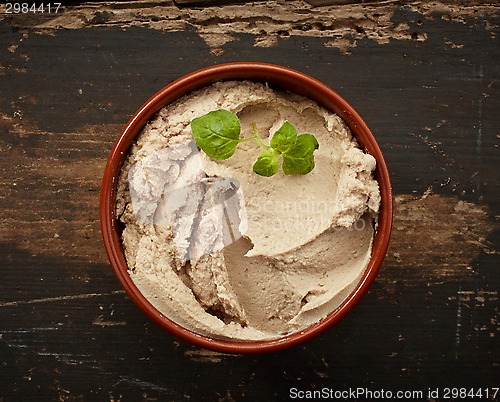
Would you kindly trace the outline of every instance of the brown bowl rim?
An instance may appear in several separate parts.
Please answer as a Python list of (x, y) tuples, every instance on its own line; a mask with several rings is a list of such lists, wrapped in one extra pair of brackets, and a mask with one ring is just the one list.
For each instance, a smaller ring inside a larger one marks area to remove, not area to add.
[[(393, 211), (392, 191), (389, 173), (384, 157), (372, 132), (356, 110), (341, 96), (334, 90), (320, 81), (304, 73), (279, 65), (257, 62), (233, 62), (208, 67), (189, 73), (165, 86), (139, 108), (125, 126), (115, 143), (106, 164), (102, 181), (100, 197), (100, 221), (103, 240), (110, 263), (120, 283), (134, 303), (155, 323), (177, 337), (198, 346), (220, 352), (242, 354), (270, 352), (294, 346), (315, 337), (340, 321), (364, 296), (374, 281), (381, 267), (388, 247), (392, 225)], [(372, 255), (361, 279), (355, 288), (338, 308), (316, 323), (300, 331), (269, 340), (255, 341), (234, 341), (214, 338), (196, 333), (174, 322), (157, 310), (142, 294), (133, 282), (129, 274), (122, 247), (118, 222), (115, 216), (115, 204), (117, 184), (121, 168), (133, 142), (146, 124), (162, 107), (193, 91), (209, 85), (217, 81), (246, 80), (265, 82), (312, 99), (330, 111), (338, 114), (347, 124), (363, 149), (375, 157), (377, 162), (375, 176), (379, 183), (381, 194), (381, 202), (377, 229), (372, 249)]]

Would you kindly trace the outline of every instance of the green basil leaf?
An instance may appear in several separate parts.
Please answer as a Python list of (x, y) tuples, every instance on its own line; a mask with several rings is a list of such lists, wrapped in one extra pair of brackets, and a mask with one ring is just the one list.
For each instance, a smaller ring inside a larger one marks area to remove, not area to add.
[(272, 176), (278, 172), (279, 163), (278, 156), (273, 150), (269, 149), (262, 152), (258, 157), (256, 161), (253, 166), (253, 171), (258, 174), (262, 176), (268, 177)]
[(283, 160), (282, 168), (285, 175), (296, 174), (306, 174), (313, 170), (315, 165), (314, 158), (314, 151), (319, 148), (318, 142), (314, 136), (310, 134), (302, 134), (297, 137), (297, 141), (287, 152), (282, 154)]
[(240, 134), (240, 123), (238, 117), (234, 114), (226, 110), (217, 110), (210, 112), (203, 116), (193, 119), (191, 123), (191, 128), (195, 140), (198, 146), (211, 158), (219, 160), (227, 159), (233, 155), (237, 147)]
[(282, 125), (274, 134), (270, 142), (271, 147), (277, 150), (281, 153), (287, 152), (297, 141), (297, 133), (296, 129), (292, 124), (287, 121), (285, 121)]

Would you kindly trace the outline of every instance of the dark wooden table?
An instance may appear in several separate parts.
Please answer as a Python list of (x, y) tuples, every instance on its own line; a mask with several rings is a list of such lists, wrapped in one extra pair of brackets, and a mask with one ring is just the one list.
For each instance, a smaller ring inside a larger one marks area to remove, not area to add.
[[(415, 400), (444, 400), (446, 386), (484, 391), (480, 400), (493, 400), (493, 387), (500, 387), (499, 145), (500, 141), (500, 3), (493, 1), (462, 2), (318, 1), (221, 2), (217, 7), (189, 6), (182, 1), (67, 2), (55, 13), (4, 14), (0, 15), (0, 401), (87, 400), (229, 401), (288, 400), (296, 391), (365, 389), (424, 391)], [(106, 158), (124, 123), (147, 98), (175, 78), (199, 68), (223, 62), (252, 60), (278, 63), (308, 73), (335, 88), (356, 107), (376, 135), (391, 170), (395, 197), (394, 229), (390, 249), (377, 281), (358, 307), (336, 327), (304, 345), (274, 354), (251, 356), (225, 355), (193, 347), (160, 330), (139, 312), (116, 281), (102, 246), (98, 217), (99, 186)], [(427, 393), (438, 388), (439, 395)]]

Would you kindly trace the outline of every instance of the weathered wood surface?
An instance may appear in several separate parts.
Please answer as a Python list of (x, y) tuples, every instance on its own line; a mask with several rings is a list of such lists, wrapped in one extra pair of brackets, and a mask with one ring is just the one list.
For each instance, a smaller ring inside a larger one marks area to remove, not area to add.
[[(327, 387), (338, 390), (350, 388), (426, 390), (430, 387), (500, 387), (499, 237), (500, 49), (500, 8), (497, 2), (418, 2), (407, 4), (390, 2), (321, 6), (298, 0), (245, 3), (203, 8), (178, 7), (171, 2), (139, 1), (83, 2), (62, 8), (60, 15), (0, 15), (0, 361), (0, 400), (287, 400), (290, 387), (309, 390)], [(356, 107), (373, 130), (387, 158), (395, 191), (395, 219), (391, 247), (376, 283), (357, 308), (336, 327), (312, 341), (294, 349), (263, 356), (228, 356), (188, 346), (151, 324), (128, 299), (114, 277), (103, 250), (98, 223), (98, 193), (103, 167), (115, 138), (129, 117), (148, 97), (170, 81), (199, 67), (236, 60), (268, 61), (289, 66), (315, 76), (337, 90)]]

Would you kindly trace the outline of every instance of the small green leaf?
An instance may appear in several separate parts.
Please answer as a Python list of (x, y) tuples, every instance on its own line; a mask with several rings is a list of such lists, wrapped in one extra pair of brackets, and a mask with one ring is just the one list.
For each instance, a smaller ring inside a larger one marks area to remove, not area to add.
[(285, 175), (296, 174), (306, 174), (313, 170), (315, 165), (314, 158), (314, 151), (319, 148), (318, 142), (314, 136), (310, 134), (302, 134), (297, 137), (297, 141), (287, 152), (282, 154), (283, 160), (282, 168)]
[(226, 110), (218, 110), (210, 112), (203, 116), (193, 119), (191, 123), (191, 128), (197, 145), (211, 158), (219, 160), (227, 159), (233, 155), (239, 142), (240, 130), (240, 123), (238, 117), (234, 114)]
[(271, 177), (279, 171), (279, 154), (283, 157), (282, 169), (286, 175), (295, 174), (306, 174), (313, 170), (315, 165), (314, 152), (320, 146), (312, 134), (304, 134), (298, 135), (295, 127), (286, 120), (274, 134), (269, 145), (265, 144), (258, 135), (255, 123), (253, 123), (254, 136), (240, 139), (240, 122), (237, 116), (229, 111), (223, 109), (212, 111), (191, 121), (191, 128), (196, 143), (209, 157), (219, 160), (227, 159), (233, 155), (239, 142), (255, 141), (265, 149), (259, 156), (253, 166), (253, 171), (261, 176)]
[(273, 150), (269, 149), (262, 152), (258, 157), (256, 161), (253, 166), (253, 171), (258, 174), (262, 176), (268, 177), (272, 176), (277, 173), (279, 164), (278, 160), (278, 156)]
[(292, 124), (287, 121), (285, 121), (282, 125), (274, 134), (270, 142), (271, 147), (277, 150), (281, 153), (287, 152), (297, 141), (297, 133), (296, 129)]

